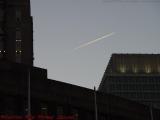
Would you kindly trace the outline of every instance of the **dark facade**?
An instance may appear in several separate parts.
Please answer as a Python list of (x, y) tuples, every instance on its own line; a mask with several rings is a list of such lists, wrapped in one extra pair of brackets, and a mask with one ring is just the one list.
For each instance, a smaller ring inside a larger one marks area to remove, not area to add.
[[(28, 111), (27, 110), (28, 106), (27, 102), (28, 98), (27, 99), (28, 83), (28, 70), (30, 70), (31, 90), (31, 111), (32, 115), (49, 115), (51, 116), (64, 115), (68, 116), (75, 115), (77, 116), (77, 120), (95, 120), (94, 90), (89, 89), (57, 81), (53, 80), (47, 79), (47, 71), (44, 69), (28, 66), (21, 64), (12, 63), (6, 62), (1, 62), (0, 66), (2, 66), (0, 69), (0, 77), (1, 75), (0, 86), (0, 115), (26, 115)], [(151, 113), (151, 108), (147, 106), (122, 98), (113, 96), (114, 95), (96, 92), (97, 103), (98, 113), (98, 120), (152, 120)], [(152, 112), (153, 114), (154, 120), (160, 120), (160, 112), (158, 109), (152, 108)]]
[(30, 0), (0, 0), (0, 60), (6, 60), (14, 62), (28, 64), (28, 65), (32, 65), (33, 63), (33, 33), (32, 18), (30, 14)]
[(160, 58), (160, 54), (113, 54), (111, 58), (104, 74), (103, 78), (99, 87), (99, 91), (112, 94), (114, 95), (123, 97), (132, 100), (137, 101), (160, 108)]

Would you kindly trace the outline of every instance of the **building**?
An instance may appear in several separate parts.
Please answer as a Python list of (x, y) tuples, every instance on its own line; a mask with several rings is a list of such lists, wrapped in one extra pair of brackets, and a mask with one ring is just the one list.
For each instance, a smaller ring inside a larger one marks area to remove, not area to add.
[[(55, 80), (47, 79), (47, 70), (39, 68), (17, 63), (5, 62), (0, 62), (0, 74), (1, 78), (0, 83), (0, 119), (2, 115), (11, 116), (16, 115), (23, 116), (28, 114), (28, 85), (29, 75), (31, 82), (31, 114), (34, 116), (40, 115), (55, 116), (61, 115), (62, 116), (76, 116), (76, 120), (95, 120), (95, 91), (93, 90), (78, 86), (61, 82)], [(98, 120), (154, 120), (160, 120), (160, 110), (142, 104), (109, 94), (102, 93), (97, 91), (96, 94), (97, 102)], [(66, 120), (68, 119), (63, 119)]]
[(113, 54), (111, 57), (108, 65), (105, 72), (99, 87), (99, 91), (112, 94), (118, 96), (124, 97), (125, 98), (143, 103), (154, 106), (160, 108), (160, 54)]
[(33, 65), (33, 33), (32, 18), (30, 12), (30, 0), (0, 0), (0, 60), (6, 60), (14, 62), (27, 64), (29, 65)]

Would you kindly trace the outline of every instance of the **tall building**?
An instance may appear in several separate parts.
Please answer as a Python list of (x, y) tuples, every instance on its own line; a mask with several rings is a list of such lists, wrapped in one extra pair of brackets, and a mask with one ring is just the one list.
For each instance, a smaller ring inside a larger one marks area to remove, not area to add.
[(32, 18), (30, 12), (30, 0), (0, 0), (0, 60), (5, 60), (14, 62), (27, 64), (29, 65), (33, 65), (33, 31)]
[[(149, 106), (145, 105), (129, 100), (100, 92), (78, 86), (49, 79), (47, 79), (47, 71), (44, 69), (16, 63), (12, 63), (6, 62), (5, 68), (0, 67), (0, 120), (29, 120), (24, 118), (24, 116), (28, 115), (28, 83), (28, 69), (30, 69), (30, 86), (30, 99), (31, 97), (30, 107), (32, 117), (35, 117), (31, 120), (97, 120), (95, 116), (95, 104), (96, 102), (98, 120), (160, 120), (160, 110), (152, 108), (152, 115), (151, 113), (151, 109)], [(50, 118), (46, 116), (54, 117), (55, 118)]]
[(160, 54), (113, 54), (110, 59), (109, 63), (107, 67), (98, 90), (106, 93), (110, 93), (114, 95), (123, 97), (132, 100), (138, 101), (143, 103), (152, 105), (160, 108)]

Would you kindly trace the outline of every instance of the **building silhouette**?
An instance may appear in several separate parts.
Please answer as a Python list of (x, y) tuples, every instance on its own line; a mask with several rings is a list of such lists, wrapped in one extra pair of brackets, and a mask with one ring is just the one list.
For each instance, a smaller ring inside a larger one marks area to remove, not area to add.
[[(75, 119), (68, 119), (71, 120), (95, 120), (95, 106), (94, 102), (95, 102), (94, 96), (95, 91), (94, 90), (78, 86), (50, 79), (47, 78), (47, 70), (22, 64), (16, 63), (5, 62), (4, 64), (0, 63), (0, 79), (1, 77), (0, 84), (0, 118), (6, 116), (14, 116), (12, 115), (24, 116), (28, 114), (28, 69), (30, 69), (31, 91), (31, 115), (35, 116), (39, 115), (58, 116), (75, 116)], [(155, 120), (160, 120), (160, 110), (144, 105), (134, 101), (129, 100), (109, 94), (104, 93), (102, 92), (96, 91), (98, 120), (152, 120), (151, 109)], [(40, 119), (32, 119), (35, 120), (42, 120)], [(62, 120), (68, 120), (67, 118)], [(12, 118), (8, 120), (13, 120)]]
[(6, 60), (14, 62), (27, 64), (29, 65), (33, 65), (33, 31), (32, 18), (30, 12), (30, 0), (0, 0), (0, 60)]
[(99, 91), (112, 94), (118, 96), (124, 97), (125, 98), (143, 103), (154, 106), (160, 108), (160, 54), (113, 54), (110, 59), (109, 63), (107, 67), (102, 80), (99, 87)]

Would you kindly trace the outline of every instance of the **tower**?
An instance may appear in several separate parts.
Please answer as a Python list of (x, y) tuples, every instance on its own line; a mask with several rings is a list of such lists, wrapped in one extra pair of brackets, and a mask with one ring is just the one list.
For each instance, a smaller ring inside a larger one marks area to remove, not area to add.
[(21, 63), (29, 65), (33, 65), (33, 27), (31, 14), (30, 9), (30, 0), (0, 0), (0, 61), (5, 60), (13, 62)]
[(152, 105), (151, 104), (155, 107), (160, 108), (160, 58), (160, 54), (113, 54), (110, 59), (109, 63), (107, 67), (99, 87), (99, 91), (112, 94), (118, 96), (124, 97), (125, 98), (143, 103), (148, 105)]

